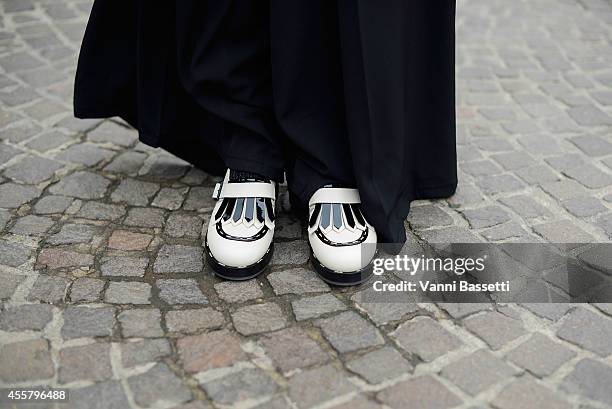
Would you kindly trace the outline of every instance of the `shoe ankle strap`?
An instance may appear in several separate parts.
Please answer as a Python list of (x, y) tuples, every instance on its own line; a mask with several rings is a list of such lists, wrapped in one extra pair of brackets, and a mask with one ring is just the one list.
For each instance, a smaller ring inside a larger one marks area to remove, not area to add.
[(309, 207), (316, 204), (327, 203), (356, 204), (361, 203), (359, 192), (357, 189), (345, 188), (321, 188), (314, 193), (309, 202)]

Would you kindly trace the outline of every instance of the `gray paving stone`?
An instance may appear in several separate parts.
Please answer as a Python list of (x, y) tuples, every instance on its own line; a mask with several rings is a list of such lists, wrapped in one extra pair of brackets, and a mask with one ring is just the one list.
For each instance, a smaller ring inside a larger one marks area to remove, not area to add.
[(64, 213), (69, 206), (73, 203), (74, 199), (67, 197), (49, 195), (51, 196), (45, 196), (38, 200), (34, 206), (33, 211), (37, 214), (44, 214), (42, 215)]
[(164, 363), (158, 363), (145, 373), (130, 377), (127, 381), (133, 394), (135, 402), (139, 405), (145, 407), (150, 407), (158, 403), (163, 402), (182, 403), (188, 401), (192, 398), (192, 394), (188, 386)]
[(526, 376), (517, 380), (501, 391), (492, 401), (493, 406), (502, 409), (520, 408), (531, 409), (543, 408), (550, 409), (568, 409), (573, 407), (569, 402), (565, 401), (556, 393), (547, 387), (541, 385), (531, 378)]
[(452, 317), (457, 319), (461, 319), (478, 312), (492, 309), (492, 306), (490, 304), (482, 303), (438, 303), (437, 305), (445, 311)]
[(160, 279), (156, 281), (156, 285), (159, 289), (159, 298), (171, 305), (182, 304), (208, 304), (208, 299), (202, 292), (196, 280), (192, 279)]
[(533, 227), (534, 230), (549, 242), (554, 243), (589, 243), (594, 241), (593, 237), (569, 220), (563, 220), (541, 224)]
[(408, 352), (418, 355), (420, 359), (428, 362), (433, 360), (462, 346), (461, 340), (446, 330), (436, 321), (428, 317), (417, 317), (400, 325), (396, 330), (390, 334), (402, 348)]
[(64, 323), (61, 332), (62, 337), (66, 339), (85, 337), (100, 337), (112, 335), (113, 328), (115, 323), (115, 308), (111, 307), (101, 307), (67, 306), (64, 312)]
[(17, 52), (8, 55), (4, 57), (0, 58), (0, 66), (7, 72), (13, 72), (30, 69), (37, 68), (42, 65), (42, 61), (36, 58), (32, 55), (26, 52)]
[(0, 184), (0, 208), (17, 208), (39, 196), (41, 192), (38, 188), (10, 183)]
[(547, 337), (539, 333), (535, 333), (531, 338), (511, 351), (508, 355), (508, 359), (516, 365), (525, 369), (534, 375), (541, 378), (552, 374), (566, 362), (574, 357), (576, 353), (563, 345), (553, 341)]
[(86, 254), (60, 248), (44, 248), (39, 254), (35, 268), (61, 269), (71, 267), (91, 267), (93, 264), (93, 256), (90, 254)]
[(429, 375), (425, 375), (407, 380), (394, 385), (378, 393), (377, 397), (380, 401), (394, 409), (401, 409), (405, 408), (406, 402), (410, 402), (415, 407), (420, 408), (443, 409), (454, 407), (462, 403), (461, 399), (458, 397), (436, 379)]
[(514, 211), (523, 217), (527, 218), (546, 217), (551, 216), (551, 212), (545, 207), (529, 196), (525, 195), (517, 195), (510, 197), (502, 198), (498, 199), (501, 203), (509, 207)]
[(0, 143), (0, 163), (7, 163), (8, 161), (24, 152), (14, 147), (7, 145), (3, 143)]
[(109, 238), (108, 241), (108, 248), (125, 251), (139, 251), (146, 250), (153, 239), (153, 236), (148, 234), (138, 233), (125, 230), (115, 230)]
[(87, 138), (89, 141), (102, 143), (106, 142), (121, 146), (130, 146), (135, 143), (138, 137), (136, 132), (110, 121), (105, 121), (87, 134)]
[(147, 283), (135, 282), (110, 282), (105, 292), (105, 301), (109, 303), (118, 304), (150, 304), (151, 290), (151, 285)]
[(165, 225), (165, 233), (171, 237), (182, 238), (199, 238), (202, 230), (203, 221), (200, 217), (182, 214), (171, 213)]
[(238, 332), (245, 336), (255, 334), (273, 331), (283, 328), (287, 325), (287, 320), (278, 304), (271, 302), (268, 303), (252, 305), (239, 308), (235, 312), (231, 314), (234, 327)]
[[(181, 177), (191, 168), (188, 163), (176, 157), (167, 154), (163, 154), (156, 157), (149, 170), (146, 176), (159, 180), (175, 180)], [(209, 201), (212, 201), (212, 195), (208, 195)], [(196, 210), (195, 208), (190, 210)]]
[(55, 372), (48, 341), (40, 339), (26, 341), (9, 343), (0, 346), (0, 379), (5, 383), (11, 383), (42, 380), (52, 378)]
[(254, 280), (246, 280), (248, 281), (234, 282), (226, 281), (215, 284), (214, 288), (219, 298), (228, 303), (236, 303), (243, 302), (263, 297), (263, 292), (258, 281)]
[(160, 250), (154, 264), (154, 272), (157, 273), (194, 272), (198, 272), (202, 270), (203, 266), (202, 259), (202, 249), (198, 247), (193, 247), (181, 245), (164, 245)]
[(289, 380), (289, 395), (292, 401), (295, 402), (300, 409), (313, 407), (337, 397), (350, 393), (356, 390), (356, 386), (348, 380), (346, 375), (330, 364), (320, 367), (303, 371), (293, 376)]
[(10, 230), (10, 232), (16, 234), (20, 235), (35, 236), (41, 236), (51, 228), (55, 224), (54, 220), (50, 218), (33, 215), (29, 215), (18, 219)]
[(4, 240), (0, 240), (0, 265), (7, 265), (12, 267), (16, 267), (21, 265), (28, 261), (31, 251), (30, 249), (18, 243), (12, 243)]
[(0, 231), (2, 231), (11, 219), (12, 215), (8, 210), (0, 209)]
[(604, 156), (608, 155), (612, 153), (612, 143), (605, 139), (599, 136), (593, 135), (583, 135), (575, 137), (569, 139), (573, 143), (586, 154), (590, 156), (597, 157)]
[(110, 356), (110, 343), (94, 343), (86, 345), (64, 348), (59, 352), (59, 374), (58, 376), (60, 384), (86, 380), (99, 381), (111, 378), (112, 374), (112, 370)]
[(587, 164), (569, 169), (564, 171), (564, 174), (573, 179), (574, 179), (588, 188), (593, 189), (600, 189), (612, 185), (612, 175), (608, 173), (605, 173), (598, 168), (591, 164)]
[(408, 221), (413, 228), (427, 228), (437, 226), (447, 226), (452, 224), (453, 222), (452, 218), (446, 213), (438, 207), (434, 205), (427, 205), (423, 206), (416, 206), (412, 207), (409, 214)]
[(499, 349), (511, 341), (525, 334), (525, 330), (521, 322), (515, 319), (509, 317), (498, 312), (487, 312), (483, 314), (469, 317), (463, 321), (465, 327), (470, 331), (474, 333), (481, 338), (494, 350)]
[(117, 318), (121, 326), (123, 336), (126, 338), (133, 337), (145, 338), (160, 337), (164, 335), (164, 332), (161, 327), (161, 312), (157, 309), (134, 309), (132, 310), (126, 310), (118, 314)]
[(262, 346), (266, 354), (281, 372), (287, 373), (296, 369), (322, 364), (329, 361), (329, 357), (317, 342), (308, 336), (307, 332), (300, 328), (296, 327), (292, 327), (264, 335), (260, 340)]
[(222, 313), (211, 308), (202, 308), (198, 309), (190, 309), (171, 311), (165, 312), (165, 323), (169, 331), (174, 332), (178, 332), (187, 334), (196, 333), (204, 330), (221, 328), (225, 323), (225, 319)]
[(537, 166), (528, 167), (517, 170), (515, 173), (517, 175), (526, 183), (530, 185), (538, 185), (558, 181), (562, 179), (548, 167), (544, 165), (535, 165)]
[(592, 197), (575, 197), (577, 198), (570, 199), (562, 203), (566, 210), (577, 217), (590, 217), (607, 211), (607, 208), (603, 205), (599, 199)]
[(92, 199), (101, 198), (105, 193), (110, 183), (109, 180), (101, 176), (90, 172), (82, 171), (78, 171), (68, 176), (64, 177), (56, 184), (51, 187), (49, 191), (54, 194), (75, 197), (83, 199)]
[(515, 177), (511, 175), (504, 174), (502, 175), (496, 175), (485, 178), (481, 178), (476, 181), (476, 183), (486, 194), (493, 195), (500, 193), (510, 192), (517, 191), (523, 189), (525, 185), (519, 180)]
[(396, 298), (391, 295), (387, 295), (381, 298), (371, 287), (363, 290), (353, 295), (350, 299), (357, 304), (359, 309), (364, 311), (372, 321), (379, 325), (383, 325), (393, 321), (399, 321), (407, 315), (411, 314), (419, 310), (418, 305), (412, 300), (408, 298)]
[(498, 206), (486, 206), (488, 207), (466, 210), (462, 210), (461, 212), (467, 220), (472, 228), (477, 229), (490, 227), (501, 224), (509, 220), (510, 220), (510, 215)]
[(43, 275), (39, 275), (26, 299), (32, 301), (42, 301), (48, 303), (59, 303), (65, 300), (67, 293), (67, 289), (70, 283), (68, 279), (61, 277)]
[(267, 279), (270, 283), (274, 291), (277, 295), (292, 294), (303, 294), (325, 292), (330, 290), (329, 286), (318, 277), (313, 271), (302, 268), (296, 268), (288, 270), (276, 272), (274, 272), (268, 275)]
[(124, 221), (124, 224), (127, 226), (144, 227), (151, 228), (159, 228), (163, 227), (164, 219), (164, 211), (160, 209), (146, 208), (133, 208), (129, 210), (128, 215)]
[(586, 105), (584, 106), (573, 107), (568, 110), (568, 114), (580, 125), (585, 126), (595, 126), (612, 125), (612, 117), (597, 107), (593, 105)]
[(523, 151), (513, 151), (515, 152), (503, 153), (490, 156), (501, 165), (504, 169), (509, 170), (515, 170), (535, 165), (536, 161), (527, 153)]
[(585, 159), (582, 155), (573, 153), (565, 154), (553, 157), (547, 158), (545, 160), (549, 165), (558, 171), (562, 172), (571, 168), (580, 166), (586, 163)]
[(83, 165), (89, 167), (93, 167), (101, 163), (110, 160), (115, 154), (112, 150), (105, 149), (93, 144), (77, 144), (69, 147), (65, 150), (57, 154), (55, 158), (60, 161)]
[(612, 405), (612, 390), (608, 387), (612, 382), (612, 368), (608, 365), (602, 363), (589, 358), (579, 361), (573, 371), (565, 377), (562, 384), (562, 388), (567, 391), (574, 394), (578, 394), (592, 400), (608, 405)]
[(96, 234), (100, 232), (99, 228), (95, 226), (84, 224), (65, 224), (59, 232), (51, 236), (47, 239), (47, 243), (54, 245), (62, 245), (86, 243), (90, 243)]
[(203, 383), (202, 387), (216, 404), (225, 405), (236, 405), (240, 402), (248, 400), (252, 400), (274, 394), (278, 390), (278, 386), (272, 378), (262, 370), (258, 369), (245, 369), (237, 373), (228, 375), (219, 379), (214, 380)]
[(70, 390), (71, 409), (124, 409), (129, 407), (129, 402), (123, 390), (120, 381), (109, 380), (100, 382), (86, 387)]
[(482, 241), (468, 229), (457, 226), (451, 226), (451, 227), (433, 230), (424, 231), (419, 233), (419, 236), (429, 243), (477, 243)]
[(148, 264), (148, 258), (144, 257), (127, 257), (119, 256), (117, 257), (106, 257), (102, 259), (100, 269), (103, 276), (139, 277), (143, 277), (145, 273), (145, 270)]
[(74, 138), (63, 133), (56, 131), (50, 131), (39, 136), (25, 145), (32, 149), (42, 153), (47, 152), (50, 150), (57, 148), (69, 142), (74, 141)]
[(246, 360), (247, 356), (241, 347), (240, 338), (234, 334), (226, 330), (221, 330), (180, 338), (177, 342), (177, 348), (184, 368), (187, 373), (193, 373), (204, 372), (209, 370), (230, 367), (238, 363)]
[(317, 318), (328, 313), (345, 310), (347, 309), (346, 305), (333, 295), (331, 294), (324, 294), (311, 297), (302, 298), (291, 302), (292, 308), (297, 321), (308, 320), (306, 319)]
[(187, 188), (176, 189), (174, 188), (162, 188), (156, 196), (152, 203), (153, 206), (164, 208), (170, 210), (176, 210), (180, 208), (184, 200), (185, 194), (187, 192)]
[(294, 265), (306, 263), (309, 259), (309, 250), (307, 244), (303, 241), (298, 241), (284, 242), (274, 243), (274, 253), (272, 257), (271, 264), (276, 265), (292, 264)]
[(480, 233), (490, 242), (499, 241), (510, 239), (522, 239), (526, 238), (530, 234), (525, 230), (521, 226), (514, 222), (511, 222), (493, 227)]
[(597, 226), (601, 228), (607, 233), (609, 237), (612, 237), (612, 214), (605, 214), (597, 218), (596, 222)]
[(159, 185), (153, 183), (130, 179), (125, 179), (120, 182), (119, 186), (115, 189), (111, 195), (111, 200), (114, 202), (124, 202), (130, 205), (137, 206), (146, 206), (159, 189)]
[(553, 321), (556, 321), (565, 315), (572, 306), (568, 304), (556, 303), (525, 303), (521, 305), (540, 317), (546, 318)]
[(212, 188), (208, 187), (192, 187), (189, 192), (185, 201), (183, 204), (183, 209), (190, 211), (190, 210), (197, 211), (211, 210), (214, 208), (215, 202), (212, 198)]
[(87, 219), (96, 220), (106, 220), (110, 221), (120, 219), (125, 213), (125, 207), (118, 205), (112, 205), (103, 203), (95, 202), (86, 202), (81, 208), (77, 214), (77, 216)]
[(113, 159), (109, 164), (104, 167), (104, 171), (109, 172), (128, 174), (136, 174), (143, 165), (147, 155), (143, 153), (131, 151), (126, 152), (122, 153)]
[(82, 277), (75, 280), (72, 284), (70, 291), (70, 300), (73, 302), (92, 302), (98, 300), (103, 289), (105, 281), (94, 278), (86, 277)]
[(460, 168), (466, 173), (471, 175), (475, 177), (481, 177), (501, 173), (502, 169), (497, 165), (489, 160), (483, 160), (481, 161), (477, 161), (467, 162), (460, 165)]
[(325, 337), (336, 350), (341, 353), (350, 352), (365, 348), (383, 344), (384, 341), (378, 329), (361, 317), (356, 313), (352, 311), (346, 311), (335, 316), (319, 320), (317, 324), (321, 329)]
[(7, 331), (24, 331), (29, 330), (40, 331), (53, 319), (53, 307), (45, 304), (27, 304), (23, 305), (7, 307), (4, 311), (0, 311), (0, 330)]
[(55, 161), (40, 157), (28, 156), (8, 168), (4, 171), (4, 175), (16, 181), (28, 184), (38, 184), (53, 177), (56, 172), (63, 167), (63, 165)]
[(519, 138), (519, 141), (529, 153), (537, 155), (553, 155), (563, 153), (563, 151), (556, 140), (550, 136), (541, 134), (536, 134), (532, 135), (524, 136)]
[(595, 353), (603, 357), (609, 356), (612, 352), (612, 345), (609, 341), (612, 336), (612, 318), (600, 315), (580, 307), (572, 311), (565, 319), (562, 325), (557, 332), (558, 337)]
[(507, 379), (515, 375), (517, 371), (511, 367), (502, 360), (493, 355), (487, 350), (479, 350), (444, 367), (441, 372), (442, 376), (448, 379), (469, 394), (474, 396), (498, 383)]
[(135, 342), (126, 342), (121, 344), (121, 363), (124, 367), (128, 368), (156, 361), (171, 354), (171, 348), (168, 340), (163, 338), (156, 339), (148, 339), (138, 340)]
[(588, 194), (586, 189), (580, 184), (573, 180), (562, 180), (562, 181), (545, 184), (541, 186), (543, 190), (558, 200), (565, 200), (581, 196), (584, 196)]
[(24, 280), (26, 276), (11, 273), (7, 272), (0, 271), (0, 282), (2, 282), (2, 286), (0, 286), (0, 300), (4, 300), (10, 298), (13, 294), (17, 288)]
[(350, 370), (358, 374), (371, 384), (377, 384), (390, 379), (396, 378), (411, 372), (413, 368), (409, 361), (402, 357), (398, 351), (390, 347), (384, 347), (370, 352), (360, 357), (347, 362), (346, 367)]
[(471, 185), (459, 184), (456, 193), (452, 197), (448, 199), (449, 206), (452, 208), (460, 208), (464, 206), (476, 205), (484, 201), (484, 197), (480, 191), (477, 187)]

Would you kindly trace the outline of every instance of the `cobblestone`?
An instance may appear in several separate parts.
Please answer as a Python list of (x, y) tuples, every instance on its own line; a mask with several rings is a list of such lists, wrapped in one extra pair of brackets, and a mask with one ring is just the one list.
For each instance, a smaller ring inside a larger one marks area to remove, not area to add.
[(158, 402), (164, 402), (181, 403), (190, 400), (192, 396), (190, 389), (185, 385), (179, 377), (170, 370), (166, 364), (159, 363), (145, 373), (128, 378), (128, 383), (134, 395), (134, 399), (137, 404), (144, 407), (149, 407)]
[(105, 301), (109, 303), (120, 304), (150, 304), (151, 288), (150, 284), (137, 282), (111, 282), (105, 292)]
[(327, 362), (329, 358), (318, 343), (311, 339), (305, 331), (297, 327), (295, 328), (290, 328), (268, 334), (263, 337), (261, 342), (266, 353), (270, 357), (274, 363), (282, 372), (286, 373), (298, 368), (303, 368)]
[(203, 294), (195, 280), (191, 279), (163, 279), (157, 280), (156, 284), (160, 291), (159, 296), (162, 300), (169, 304), (208, 304), (208, 298)]
[(493, 385), (506, 379), (513, 376), (516, 372), (514, 369), (500, 359), (494, 356), (489, 352), (485, 350), (480, 350), (470, 355), (452, 363), (442, 369), (441, 375), (449, 380), (471, 395), (475, 395), (489, 388)]
[(419, 317), (401, 325), (395, 332), (391, 333), (391, 336), (396, 339), (399, 345), (407, 351), (415, 354), (425, 361), (431, 361), (461, 346), (461, 341), (456, 337), (450, 333), (434, 320), (426, 317)]
[(280, 308), (276, 303), (266, 303), (247, 306), (239, 308), (232, 316), (233, 323), (236, 330), (243, 335), (249, 335), (267, 332), (286, 327), (287, 321)]
[(577, 308), (567, 316), (562, 325), (556, 333), (559, 337), (605, 357), (612, 354), (612, 344), (608, 341), (612, 335), (612, 320), (582, 308)]
[(59, 364), (59, 383), (65, 383), (86, 380), (98, 381), (108, 379), (112, 376), (112, 370), (110, 358), (110, 344), (106, 343), (94, 343), (88, 345), (64, 348), (60, 351)]
[(347, 368), (352, 371), (358, 374), (367, 381), (372, 384), (377, 384), (389, 379), (395, 378), (411, 372), (413, 367), (398, 351), (390, 347), (383, 347), (383, 348), (370, 352), (358, 358), (352, 360), (347, 363)]
[(122, 311), (117, 317), (122, 329), (122, 333), (125, 338), (134, 337), (144, 338), (151, 337), (160, 337), (164, 335), (164, 332), (161, 327), (161, 314), (159, 310), (155, 309), (134, 309)]

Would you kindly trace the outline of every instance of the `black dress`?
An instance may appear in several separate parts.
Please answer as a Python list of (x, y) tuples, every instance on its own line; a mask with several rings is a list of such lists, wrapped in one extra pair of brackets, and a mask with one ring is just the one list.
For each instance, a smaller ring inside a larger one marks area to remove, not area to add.
[(126, 1), (95, 0), (80, 54), (75, 87), (75, 115), (82, 118), (119, 116), (138, 129), (142, 142), (164, 148), (212, 174), (222, 174), (226, 167), (255, 172), (279, 181), (285, 173), (296, 209), (304, 207), (313, 191), (329, 183), (355, 186), (360, 190), (364, 213), (376, 229), (381, 242), (402, 243), (405, 239), (404, 222), (412, 200), (452, 196), (456, 187), (454, 68), (454, 0), (233, 0)]

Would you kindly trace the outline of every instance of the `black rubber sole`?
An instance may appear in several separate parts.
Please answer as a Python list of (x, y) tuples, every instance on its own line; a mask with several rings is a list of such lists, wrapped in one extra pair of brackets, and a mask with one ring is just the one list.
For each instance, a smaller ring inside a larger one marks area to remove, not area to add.
[(322, 280), (329, 284), (342, 287), (354, 286), (362, 284), (369, 280), (372, 276), (372, 263), (360, 270), (354, 272), (344, 273), (340, 273), (329, 269), (319, 262), (314, 255), (312, 248), (310, 251), (310, 261), (316, 273), (320, 276)]
[(257, 262), (251, 265), (242, 268), (230, 267), (222, 264), (215, 259), (211, 253), (206, 239), (205, 241), (205, 248), (206, 260), (211, 267), (215, 276), (231, 281), (243, 281), (255, 278), (261, 274), (268, 265), (273, 255), (274, 245), (272, 244), (264, 256)]

